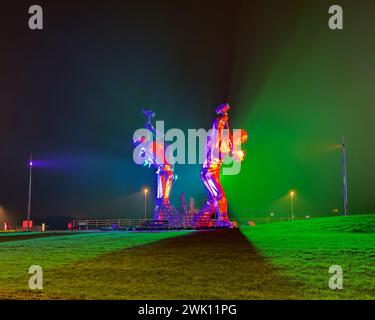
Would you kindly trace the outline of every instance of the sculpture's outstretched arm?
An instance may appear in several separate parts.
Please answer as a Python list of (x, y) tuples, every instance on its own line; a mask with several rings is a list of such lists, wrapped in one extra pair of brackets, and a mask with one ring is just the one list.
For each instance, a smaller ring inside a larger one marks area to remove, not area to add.
[(156, 130), (152, 124), (151, 122), (151, 118), (155, 117), (155, 112), (154, 112), (151, 110), (143, 109), (142, 111), (145, 115), (147, 119), (147, 121), (145, 127), (153, 133), (153, 135), (156, 135)]
[(150, 130), (156, 139), (157, 134), (159, 137), (163, 137), (163, 135), (155, 129), (151, 122), (151, 118), (155, 117), (156, 113), (151, 110), (149, 110), (143, 109), (142, 111), (145, 115), (147, 119), (146, 126), (145, 124), (146, 129)]

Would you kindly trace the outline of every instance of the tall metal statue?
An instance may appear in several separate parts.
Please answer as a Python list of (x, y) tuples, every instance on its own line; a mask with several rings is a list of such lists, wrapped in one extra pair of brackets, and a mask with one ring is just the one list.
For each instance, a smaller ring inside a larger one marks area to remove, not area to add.
[[(165, 150), (164, 141), (162, 134), (157, 132), (151, 122), (151, 118), (155, 117), (155, 113), (151, 110), (143, 110), (147, 120), (145, 126), (152, 134), (152, 138), (150, 141), (146, 141), (147, 137), (142, 137), (134, 142), (135, 145), (142, 143), (146, 146), (141, 150), (145, 165), (151, 166), (156, 169), (156, 194), (155, 201), (154, 220), (173, 220), (176, 211), (170, 202), (170, 195), (172, 186), (174, 179), (174, 166), (167, 161), (164, 150)], [(159, 137), (161, 141), (157, 141), (157, 133)]]
[(241, 129), (240, 141), (233, 141), (233, 137), (230, 131), (228, 120), (228, 112), (231, 107), (227, 104), (222, 104), (215, 109), (217, 117), (214, 119), (212, 129), (207, 137), (205, 155), (205, 159), (201, 173), (201, 179), (204, 185), (207, 195), (207, 200), (205, 204), (194, 218), (194, 223), (195, 227), (210, 227), (213, 225), (211, 219), (213, 214), (216, 213), (217, 222), (217, 226), (222, 227), (232, 227), (233, 225), (228, 216), (227, 207), (227, 198), (220, 181), (220, 172), (223, 161), (226, 156), (232, 156), (235, 161), (242, 161), (244, 157), (243, 151), (234, 149), (234, 144), (243, 143), (247, 141), (247, 135), (245, 131)]

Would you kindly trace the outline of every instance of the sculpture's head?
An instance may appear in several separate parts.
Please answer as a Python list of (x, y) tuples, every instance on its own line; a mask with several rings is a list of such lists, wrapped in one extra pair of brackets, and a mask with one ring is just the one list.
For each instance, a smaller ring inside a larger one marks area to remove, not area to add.
[(215, 111), (217, 115), (222, 115), (220, 116), (226, 115), (230, 108), (229, 104), (227, 103), (226, 103), (219, 105), (215, 110)]
[(151, 111), (153, 110), (143, 109), (142, 111), (145, 115), (147, 118), (147, 119), (151, 119), (151, 118), (155, 117), (155, 112)]

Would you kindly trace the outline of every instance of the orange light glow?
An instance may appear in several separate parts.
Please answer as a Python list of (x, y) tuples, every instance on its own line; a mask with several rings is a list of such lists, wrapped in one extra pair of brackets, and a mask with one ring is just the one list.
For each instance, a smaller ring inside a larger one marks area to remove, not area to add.
[(233, 158), (236, 162), (240, 162), (244, 160), (245, 156), (245, 151), (243, 150), (238, 150), (233, 153)]

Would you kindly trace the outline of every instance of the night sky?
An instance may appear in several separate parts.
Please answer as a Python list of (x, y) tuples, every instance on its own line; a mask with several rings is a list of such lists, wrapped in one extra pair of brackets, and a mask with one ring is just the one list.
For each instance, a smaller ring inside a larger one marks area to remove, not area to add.
[[(152, 108), (167, 128), (209, 128), (213, 119), (215, 105), (227, 101), (233, 106), (230, 112), (232, 128), (245, 128), (249, 134), (249, 141), (245, 148), (247, 154), (240, 175), (224, 177), (223, 182), (229, 198), (230, 212), (233, 216), (266, 216), (272, 211), (281, 216), (289, 215), (288, 191), (296, 190), (296, 215), (333, 215), (332, 209), (342, 209), (341, 153), (340, 144), (344, 132), (348, 150), (349, 209), (352, 213), (373, 212), (375, 201), (373, 197), (375, 152), (373, 148), (375, 93), (375, 44), (373, 40), (375, 5), (370, 1), (335, 1), (344, 7), (344, 31), (333, 31), (328, 28), (328, 8), (332, 1), (155, 1), (18, 1), (2, 8), (0, 66), (0, 222), (7, 220), (18, 221), (26, 215), (28, 182), (28, 158), (31, 151), (34, 157), (32, 216), (67, 216), (100, 218), (141, 217), (143, 213), (143, 187), (148, 186), (154, 190), (154, 173), (152, 169), (135, 165), (132, 158), (132, 135), (135, 130), (145, 125), (141, 108)], [(179, 193), (195, 197), (198, 206), (204, 199), (204, 190), (199, 177), (200, 165), (176, 165), (177, 178), (172, 193), (172, 202), (179, 208)], [(42, 5), (44, 12), (44, 30), (33, 31), (28, 28), (28, 7), (32, 4)], [(149, 202), (150, 216), (153, 205)]]

